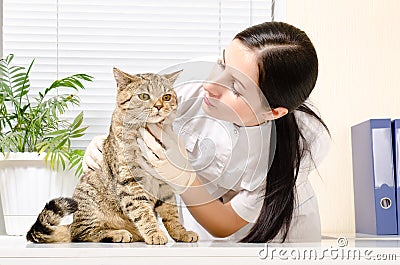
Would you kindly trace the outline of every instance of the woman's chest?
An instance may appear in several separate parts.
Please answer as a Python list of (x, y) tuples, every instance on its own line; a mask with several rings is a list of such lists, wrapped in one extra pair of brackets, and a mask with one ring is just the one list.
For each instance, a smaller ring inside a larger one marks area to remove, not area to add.
[(270, 134), (266, 133), (266, 128), (261, 126), (258, 128), (246, 129), (235, 125), (231, 123), (219, 120), (209, 116), (202, 111), (201, 104), (201, 99), (194, 99), (190, 104), (191, 107), (186, 109), (185, 113), (179, 115), (176, 119), (173, 125), (174, 131), (180, 135), (188, 152), (190, 162), (193, 168), (203, 180), (207, 182), (208, 188), (211, 192), (219, 188), (238, 190), (242, 189), (243, 181), (246, 188), (252, 188), (258, 185), (265, 176), (268, 168), (269, 140)]

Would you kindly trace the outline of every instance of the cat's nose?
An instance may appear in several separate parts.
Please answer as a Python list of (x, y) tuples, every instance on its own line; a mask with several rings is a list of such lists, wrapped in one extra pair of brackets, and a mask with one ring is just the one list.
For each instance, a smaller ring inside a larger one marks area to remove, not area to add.
[(155, 104), (154, 107), (157, 108), (158, 112), (162, 107), (162, 105), (160, 104)]

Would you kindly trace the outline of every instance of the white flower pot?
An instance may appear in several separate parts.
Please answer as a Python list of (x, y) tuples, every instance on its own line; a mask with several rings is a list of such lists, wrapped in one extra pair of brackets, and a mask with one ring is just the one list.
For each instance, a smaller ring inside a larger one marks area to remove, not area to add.
[(38, 215), (48, 201), (54, 198), (62, 196), (71, 197), (78, 180), (74, 175), (72, 171), (60, 171), (58, 172), (51, 170), (43, 159), (44, 155), (39, 156), (37, 153), (11, 153), (4, 156), (0, 154), (0, 172), (1, 198), (3, 210), (6, 233), (9, 235), (25, 235), (35, 221)]

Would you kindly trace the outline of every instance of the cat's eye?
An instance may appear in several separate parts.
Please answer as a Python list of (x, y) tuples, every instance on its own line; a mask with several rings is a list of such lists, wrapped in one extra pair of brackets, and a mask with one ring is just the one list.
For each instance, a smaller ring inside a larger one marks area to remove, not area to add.
[(162, 100), (165, 101), (170, 101), (172, 97), (172, 95), (170, 94), (165, 94), (164, 96), (163, 94)]
[(138, 98), (143, 101), (148, 101), (150, 99), (150, 95), (146, 93), (140, 93), (142, 94), (138, 94)]

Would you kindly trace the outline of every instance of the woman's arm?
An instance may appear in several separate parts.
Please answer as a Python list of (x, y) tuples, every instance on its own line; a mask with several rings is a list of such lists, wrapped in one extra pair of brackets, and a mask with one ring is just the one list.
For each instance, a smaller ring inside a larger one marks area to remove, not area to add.
[(232, 208), (230, 202), (224, 204), (218, 199), (213, 198), (204, 187), (200, 180), (196, 177), (195, 181), (192, 184), (181, 196), (192, 215), (200, 225), (208, 231), (213, 237), (225, 237), (229, 236), (244, 226), (248, 224), (248, 222), (241, 218)]
[[(216, 237), (226, 237), (232, 234), (247, 224), (248, 222), (242, 219), (233, 209), (229, 203), (224, 204), (211, 196), (197, 177), (188, 160), (188, 155), (183, 143), (173, 131), (171, 127), (161, 128), (153, 124), (148, 124), (146, 130), (141, 130), (143, 140), (138, 137), (137, 141), (147, 161), (153, 165), (153, 168), (148, 168), (149, 172), (154, 172), (153, 176), (163, 180), (171, 186), (175, 193), (180, 194), (192, 215), (209, 233)], [(145, 170), (149, 166), (143, 160), (142, 166)], [(158, 142), (163, 142), (163, 146)]]

